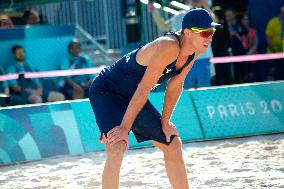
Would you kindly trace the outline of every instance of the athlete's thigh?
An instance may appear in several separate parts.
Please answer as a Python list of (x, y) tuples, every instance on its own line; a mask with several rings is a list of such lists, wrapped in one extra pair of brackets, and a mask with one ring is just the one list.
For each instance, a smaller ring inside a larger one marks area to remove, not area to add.
[[(144, 142), (142, 141), (152, 140), (165, 144), (171, 144), (167, 142), (166, 143), (166, 138), (163, 132), (161, 122), (161, 115), (157, 109), (153, 106), (149, 100), (148, 100), (143, 108), (138, 115), (133, 125), (132, 130), (138, 142)], [(174, 137), (171, 137), (171, 142), (173, 138)]]
[(96, 119), (96, 121), (101, 133), (106, 135), (111, 129), (117, 126), (119, 126), (125, 113), (127, 106), (128, 105), (123, 102), (116, 96), (112, 94), (110, 94), (106, 92), (96, 92), (98, 93), (94, 93), (90, 96), (90, 100)]

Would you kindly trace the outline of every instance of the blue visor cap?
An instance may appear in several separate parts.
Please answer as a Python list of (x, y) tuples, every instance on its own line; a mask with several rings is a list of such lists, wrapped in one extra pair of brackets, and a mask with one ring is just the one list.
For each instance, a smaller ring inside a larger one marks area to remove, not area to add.
[(212, 16), (210, 14), (207, 10), (200, 8), (194, 8), (196, 9), (189, 10), (185, 15), (182, 22), (182, 29), (188, 28), (189, 29), (194, 27), (202, 29), (210, 28), (215, 27), (221, 26), (220, 24), (213, 22)]

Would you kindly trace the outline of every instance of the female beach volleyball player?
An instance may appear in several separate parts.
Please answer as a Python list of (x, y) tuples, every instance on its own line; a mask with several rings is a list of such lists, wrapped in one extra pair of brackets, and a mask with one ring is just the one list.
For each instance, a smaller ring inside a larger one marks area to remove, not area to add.
[[(93, 82), (90, 89), (90, 100), (105, 146), (107, 157), (102, 177), (102, 188), (107, 189), (115, 189), (119, 187), (119, 176), (123, 155), (128, 146), (128, 134), (131, 129), (138, 142), (152, 140), (154, 145), (163, 150), (166, 169), (170, 182), (174, 189), (182, 189), (189, 188), (184, 161), (182, 155), (182, 149), (181, 144), (176, 127), (170, 121), (172, 113), (183, 88), (183, 82), (194, 61), (199, 54), (205, 52), (212, 39), (215, 29), (216, 23), (214, 23), (209, 13), (204, 9), (191, 9), (184, 17), (182, 24), (182, 32), (169, 33), (124, 56), (112, 65), (104, 69)], [(162, 116), (147, 99), (151, 90), (159, 85), (170, 78), (167, 87), (164, 102)]]

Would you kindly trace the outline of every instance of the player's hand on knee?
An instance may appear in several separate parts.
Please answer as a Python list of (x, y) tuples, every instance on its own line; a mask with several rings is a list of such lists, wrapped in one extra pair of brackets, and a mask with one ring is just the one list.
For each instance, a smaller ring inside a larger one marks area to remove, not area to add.
[(107, 138), (106, 140), (110, 145), (111, 146), (115, 144), (120, 141), (124, 141), (126, 144), (127, 149), (128, 147), (128, 130), (123, 127), (119, 126), (117, 126), (115, 127), (107, 133)]
[(170, 142), (170, 138), (172, 135), (179, 136), (176, 126), (172, 123), (170, 122), (166, 124), (164, 124), (162, 125), (162, 129), (166, 137), (166, 141), (169, 142)]

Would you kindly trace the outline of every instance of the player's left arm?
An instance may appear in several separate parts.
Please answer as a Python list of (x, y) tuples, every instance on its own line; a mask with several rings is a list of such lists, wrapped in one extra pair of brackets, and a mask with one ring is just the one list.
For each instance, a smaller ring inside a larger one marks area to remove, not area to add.
[(193, 62), (186, 67), (185, 67), (181, 73), (170, 80), (167, 86), (166, 93), (164, 99), (164, 103), (161, 120), (162, 128), (164, 134), (165, 134), (167, 143), (168, 141), (169, 143), (172, 135), (178, 136), (179, 135), (177, 130), (174, 124), (170, 122), (171, 117), (176, 104), (180, 96), (183, 89), (183, 87), (184, 81), (193, 64)]
[(173, 111), (178, 100), (180, 96), (183, 89), (184, 81), (191, 68), (193, 64), (194, 59), (188, 66), (186, 66), (180, 74), (172, 78), (168, 83), (164, 99), (164, 104), (162, 114), (161, 122), (163, 126), (168, 126), (170, 123), (171, 125), (170, 121)]

